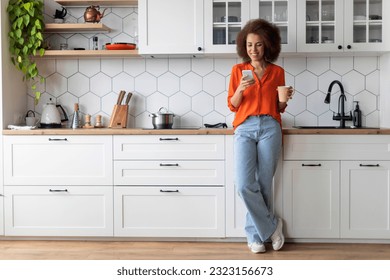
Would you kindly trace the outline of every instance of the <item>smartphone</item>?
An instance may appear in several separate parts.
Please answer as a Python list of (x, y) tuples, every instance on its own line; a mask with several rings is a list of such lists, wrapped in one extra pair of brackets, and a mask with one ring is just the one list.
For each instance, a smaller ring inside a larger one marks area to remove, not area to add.
[(253, 80), (254, 78), (252, 70), (242, 70), (242, 74), (244, 78), (244, 80)]

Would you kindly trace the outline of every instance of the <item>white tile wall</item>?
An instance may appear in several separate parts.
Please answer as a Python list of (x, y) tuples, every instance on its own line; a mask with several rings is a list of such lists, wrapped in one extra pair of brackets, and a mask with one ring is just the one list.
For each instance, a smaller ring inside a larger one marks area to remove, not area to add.
[[(193, 58), (147, 59), (142, 58), (128, 59), (103, 59), (73, 59), (69, 60), (53, 59), (39, 60), (40, 73), (47, 79), (41, 87), (44, 93), (39, 104), (34, 107), (33, 96), (28, 92), (29, 107), (39, 114), (44, 104), (51, 98), (64, 106), (68, 113), (72, 114), (74, 102), (80, 103), (81, 114), (102, 115), (107, 125), (120, 89), (134, 92), (129, 111), (129, 127), (152, 127), (149, 113), (158, 111), (160, 107), (165, 107), (175, 114), (175, 125), (190, 126), (224, 122), (231, 126), (234, 115), (228, 110), (226, 100), (231, 67), (240, 60), (224, 58)], [(340, 80), (344, 86), (347, 98), (347, 110), (353, 110), (353, 101), (359, 101), (363, 116), (363, 125), (379, 126), (379, 57), (325, 57), (281, 57), (277, 63), (285, 68), (287, 84), (294, 86), (295, 94), (283, 116), (283, 126), (288, 127), (295, 125), (338, 125), (332, 118), (333, 112), (337, 112), (339, 88), (334, 87), (330, 105), (323, 102), (330, 82), (334, 80)], [(113, 32), (104, 35), (98, 34), (100, 41), (109, 42), (125, 41), (132, 42), (136, 41), (137, 19), (137, 10), (133, 8), (113, 8), (107, 10), (102, 22), (113, 28)], [(58, 47), (60, 42), (67, 42), (70, 48), (81, 45), (89, 49), (91, 39), (94, 34), (55, 34), (47, 37), (54, 49)], [(83, 21), (84, 8), (70, 8), (68, 14), (67, 21)], [(57, 6), (51, 4), (46, 7), (46, 20), (50, 22)]]

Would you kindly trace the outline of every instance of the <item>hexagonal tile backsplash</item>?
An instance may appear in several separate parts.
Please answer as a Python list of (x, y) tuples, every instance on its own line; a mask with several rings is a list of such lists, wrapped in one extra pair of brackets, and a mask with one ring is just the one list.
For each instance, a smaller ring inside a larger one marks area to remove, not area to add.
[[(70, 116), (73, 112), (73, 103), (79, 102), (81, 114), (90, 114), (94, 117), (98, 114), (103, 115), (104, 124), (107, 125), (120, 89), (133, 92), (133, 96), (130, 102), (128, 127), (153, 127), (148, 113), (156, 113), (160, 107), (165, 107), (176, 115), (175, 126), (201, 126), (205, 123), (213, 123), (226, 122), (230, 128), (234, 115), (227, 108), (226, 99), (231, 67), (240, 60), (232, 58), (135, 58), (89, 59), (45, 59), (39, 61), (39, 69), (46, 79), (45, 84), (41, 86), (44, 93), (38, 106), (34, 107), (32, 94), (28, 93), (29, 107), (39, 114), (42, 110), (42, 106), (51, 98), (64, 106)], [(347, 98), (346, 110), (353, 110), (353, 101), (359, 101), (363, 116), (363, 125), (372, 126), (379, 126), (379, 57), (282, 57), (276, 62), (286, 70), (286, 82), (295, 88), (295, 94), (283, 116), (283, 127), (289, 127), (295, 125), (338, 125), (332, 118), (333, 113), (338, 111), (339, 88), (333, 87), (331, 105), (323, 103), (330, 82), (336, 79), (343, 83)], [(136, 42), (137, 22), (137, 8), (112, 8), (107, 10), (102, 22), (114, 30), (110, 34), (97, 34), (101, 43), (119, 41)], [(80, 34), (76, 37), (71, 34), (52, 34), (48, 38), (54, 48), (62, 42), (66, 42), (70, 45), (78, 43), (89, 48), (91, 39), (95, 34)], [(69, 8), (67, 22), (83, 22), (83, 8)], [(53, 22), (52, 15), (58, 6), (51, 4), (45, 9), (47, 22)]]

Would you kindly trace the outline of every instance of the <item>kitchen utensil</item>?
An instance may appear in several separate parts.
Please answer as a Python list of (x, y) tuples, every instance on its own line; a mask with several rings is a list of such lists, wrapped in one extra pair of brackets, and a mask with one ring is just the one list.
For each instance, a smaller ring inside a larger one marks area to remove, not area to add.
[(114, 44), (107, 43), (106, 45), (106, 49), (109, 50), (132, 50), (136, 49), (136, 44), (128, 43), (112, 43)]
[(126, 92), (122, 90), (119, 94), (116, 105), (114, 105), (113, 113), (112, 113), (109, 126), (111, 128), (125, 128), (127, 127), (128, 107), (128, 103), (130, 100), (131, 96), (126, 98), (126, 104), (122, 106), (122, 102), (126, 93)]
[(226, 128), (228, 127), (226, 123), (217, 123), (215, 124), (205, 124), (203, 125), (207, 128)]
[(100, 6), (96, 6), (92, 5), (88, 7), (87, 7), (84, 13), (84, 18), (85, 22), (89, 22), (96, 23), (100, 22), (100, 21), (104, 16), (104, 14), (107, 8), (103, 10), (103, 13), (100, 13), (99, 8), (100, 10)]
[[(66, 113), (64, 109), (61, 105), (56, 105), (53, 103), (51, 97), (49, 101), (49, 102), (44, 105), (44, 109), (43, 109), (41, 117), (40, 126), (42, 128), (61, 128), (61, 122), (65, 121), (69, 121)], [(63, 115), (62, 119), (61, 116), (59, 109), (60, 109)]]
[(169, 113), (167, 108), (163, 107), (162, 106), (156, 114), (149, 114), (150, 117), (152, 117), (152, 124), (155, 129), (171, 129), (173, 125), (173, 119), (175, 115), (173, 113)]
[(126, 98), (125, 104), (128, 105), (132, 96), (132, 94), (133, 93), (129, 92)]
[(80, 123), (79, 110), (79, 105), (80, 104), (76, 103), (74, 105), (74, 113), (71, 125), (71, 128), (75, 129), (80, 127)]

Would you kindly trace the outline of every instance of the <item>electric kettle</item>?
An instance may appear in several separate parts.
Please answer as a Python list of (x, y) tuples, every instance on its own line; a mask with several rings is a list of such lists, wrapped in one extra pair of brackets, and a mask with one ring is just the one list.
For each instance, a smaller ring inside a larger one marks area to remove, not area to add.
[[(40, 124), (40, 128), (61, 128), (61, 122), (65, 121), (69, 121), (66, 113), (64, 109), (61, 105), (57, 105), (53, 103), (51, 97), (49, 102), (45, 104), (42, 112)], [(59, 109), (60, 109), (63, 115), (62, 119), (61, 116)]]

